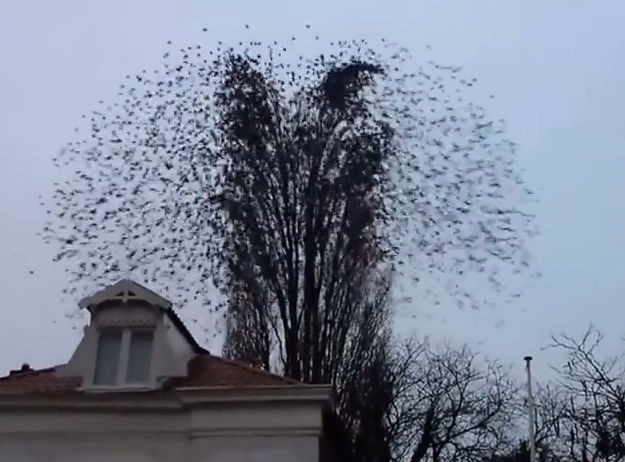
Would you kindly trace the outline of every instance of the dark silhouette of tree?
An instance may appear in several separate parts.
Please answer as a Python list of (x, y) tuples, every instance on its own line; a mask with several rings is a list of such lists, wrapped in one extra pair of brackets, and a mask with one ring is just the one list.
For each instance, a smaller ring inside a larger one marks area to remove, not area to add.
[[(537, 386), (535, 394), (535, 418), (537, 462), (615, 462), (625, 460), (624, 441), (625, 426), (624, 421), (625, 395), (623, 391), (623, 353), (612, 354), (604, 349), (603, 335), (591, 326), (579, 337), (564, 334), (553, 337), (548, 349), (554, 349), (564, 356), (563, 366), (553, 366), (556, 376), (554, 380)], [(492, 462), (521, 462), (530, 460), (527, 440), (522, 440), (520, 445), (496, 453), (488, 460)], [(517, 427), (511, 426), (508, 431), (513, 435), (526, 434), (527, 408), (517, 411)]]
[[(491, 458), (488, 462), (532, 462), (530, 452), (528, 440), (521, 440), (518, 446), (511, 451), (501, 455), (497, 455)], [(551, 449), (551, 448), (540, 443), (537, 443), (536, 462), (558, 462), (561, 460), (563, 462), (568, 459), (560, 459)]]
[(528, 445), (528, 441), (521, 441), (518, 446), (511, 451), (504, 454), (494, 456), (487, 461), (489, 462), (532, 462)]
[[(569, 426), (567, 422), (568, 408), (568, 397), (557, 383), (548, 383), (544, 384), (537, 384), (534, 394), (535, 406), (535, 417), (534, 421), (535, 435), (535, 441), (537, 452), (538, 462), (554, 462), (567, 460), (565, 440)], [(527, 418), (525, 408), (522, 415), (524, 422)], [(527, 450), (527, 441), (523, 441), (523, 445)]]
[(567, 355), (564, 366), (557, 368), (559, 386), (566, 405), (561, 423), (562, 450), (567, 460), (583, 462), (609, 462), (625, 460), (625, 394), (624, 357), (622, 351), (615, 355), (602, 356), (600, 352), (604, 337), (591, 325), (580, 338), (565, 335), (555, 336), (550, 346)]
[(510, 377), (507, 370), (484, 356), (473, 353), (466, 347), (455, 348), (449, 345), (433, 346), (428, 340), (420, 342), (412, 340), (407, 343), (379, 343), (380, 347), (354, 373), (339, 390), (342, 390), (339, 409), (343, 424), (351, 437), (350, 452), (352, 460), (360, 462), (397, 461), (426, 462), (487, 462), (498, 454), (512, 454), (518, 440), (520, 417), (518, 400), (521, 387)]
[(410, 462), (482, 462), (488, 460), (494, 455), (508, 450), (518, 437), (512, 430), (518, 423), (519, 414), (516, 410), (520, 388), (508, 374), (507, 370), (496, 363), (472, 352), (466, 347), (454, 348), (449, 345), (435, 348), (425, 343), (411, 373), (413, 381), (404, 398), (409, 414), (406, 419), (410, 424), (407, 436)]
[[(482, 274), (496, 292), (506, 289), (499, 277), (503, 267), (517, 273), (528, 268), (526, 241), (532, 235), (531, 220), (518, 206), (529, 194), (515, 168), (515, 145), (506, 139), (503, 124), (489, 120), (480, 106), (464, 101), (464, 92), (476, 82), (462, 78), (461, 69), (430, 64), (429, 71), (410, 64), (410, 52), (385, 41), (376, 51), (362, 41), (338, 42), (335, 54), (287, 60), (285, 48), (254, 43), (236, 48), (219, 47), (204, 55), (199, 45), (181, 49), (177, 61), (168, 51), (163, 68), (131, 77), (120, 89), (119, 100), (91, 114), (88, 139), (70, 143), (58, 158), (58, 165), (72, 167), (72, 177), (57, 188), (48, 210), (53, 217), (42, 232), (45, 240), (60, 245), (56, 259), (67, 263), (73, 280), (68, 292), (84, 291), (91, 283), (105, 284), (127, 274), (147, 282), (160, 282), (181, 305), (195, 298), (223, 314), (226, 323), (226, 354), (307, 382), (336, 384), (342, 421), (353, 437), (352, 453), (362, 460), (384, 462), (400, 450), (393, 446), (406, 425), (421, 429), (423, 443), (413, 450), (413, 462), (430, 454), (433, 460), (476, 460), (494, 440), (492, 423), (502, 415), (504, 390), (462, 362), (464, 353), (427, 362), (436, 372), (417, 371), (440, 382), (424, 384), (423, 395), (411, 396), (419, 413), (417, 421), (396, 410), (414, 376), (405, 361), (415, 353), (411, 348), (397, 350), (390, 332), (392, 278), (410, 278), (414, 286), (426, 274), (448, 280), (447, 291), (459, 302), (479, 306), (481, 300), (462, 284), (466, 274)], [(477, 443), (456, 443), (467, 435), (484, 435)], [(214, 303), (213, 285), (224, 295), (224, 302)], [(455, 396), (473, 405), (456, 409)], [(487, 400), (485, 408), (477, 408), (476, 396)]]

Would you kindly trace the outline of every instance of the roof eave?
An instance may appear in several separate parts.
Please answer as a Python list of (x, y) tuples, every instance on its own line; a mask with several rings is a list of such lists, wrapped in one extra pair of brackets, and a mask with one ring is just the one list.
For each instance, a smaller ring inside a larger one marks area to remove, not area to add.
[(283, 402), (302, 401), (326, 403), (332, 403), (334, 400), (334, 393), (332, 385), (316, 385), (304, 384), (300, 385), (287, 384), (283, 385), (260, 386), (238, 387), (231, 386), (225, 387), (182, 387), (176, 389), (184, 403), (238, 401), (255, 402), (268, 401)]
[(0, 392), (0, 409), (39, 409), (43, 410), (54, 409), (107, 409), (157, 411), (169, 411), (192, 406), (216, 404), (285, 403), (315, 403), (323, 407), (332, 401), (333, 392), (331, 386), (321, 385), (306, 385), (298, 386), (289, 385), (285, 386), (239, 387), (188, 387), (169, 391), (90, 393), (89, 392), (47, 393), (20, 393)]

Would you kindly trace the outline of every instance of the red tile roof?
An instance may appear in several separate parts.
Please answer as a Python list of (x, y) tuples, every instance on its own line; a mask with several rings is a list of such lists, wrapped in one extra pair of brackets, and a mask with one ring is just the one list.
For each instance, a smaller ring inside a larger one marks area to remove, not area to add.
[[(188, 387), (242, 387), (241, 388), (290, 385), (297, 386), (306, 386), (303, 383), (261, 370), (252, 367), (240, 362), (216, 356), (207, 353), (197, 355), (189, 362), (187, 376), (173, 378), (169, 380), (164, 388), (173, 389)], [(7, 393), (29, 394), (78, 392), (82, 379), (76, 378), (58, 377), (55, 373), (56, 366), (44, 369), (15, 372), (8, 376), (0, 377), (0, 394)]]

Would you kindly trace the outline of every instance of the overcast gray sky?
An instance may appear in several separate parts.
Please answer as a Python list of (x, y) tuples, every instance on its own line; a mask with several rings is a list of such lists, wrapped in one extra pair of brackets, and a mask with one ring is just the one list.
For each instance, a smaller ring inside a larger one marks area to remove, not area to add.
[[(625, 94), (625, 2), (621, 0), (412, 0), (317, 0), (311, 3), (280, 0), (225, 2), (182, 0), (42, 0), (4, 1), (0, 13), (0, 271), (3, 302), (0, 329), (0, 374), (27, 361), (38, 368), (67, 361), (80, 335), (63, 316), (72, 309), (72, 300), (61, 303), (61, 291), (66, 279), (60, 267), (50, 262), (52, 251), (35, 236), (46, 218), (37, 197), (50, 195), (53, 181), (61, 179), (50, 158), (69, 140), (82, 114), (94, 109), (98, 100), (112, 98), (125, 75), (159, 66), (167, 39), (184, 46), (200, 42), (206, 47), (218, 40), (238, 42), (239, 35), (260, 40), (286, 38), (304, 31), (305, 23), (324, 38), (389, 38), (419, 53), (431, 44), (430, 56), (438, 62), (464, 66), (469, 75), (478, 78), (480, 91), (498, 96), (488, 107), (492, 118), (507, 118), (510, 134), (520, 145), (520, 159), (528, 180), (542, 202), (535, 208), (543, 234), (532, 245), (536, 266), (543, 274), (516, 303), (478, 312), (462, 312), (454, 307), (425, 307), (419, 318), (402, 320), (403, 328), (478, 344), (487, 352), (522, 367), (522, 355), (534, 354), (539, 377), (554, 358), (540, 349), (554, 332), (580, 333), (590, 321), (605, 332), (615, 349), (625, 329), (625, 275), (621, 263), (625, 258), (624, 168)], [(190, 307), (184, 317), (199, 316)]]

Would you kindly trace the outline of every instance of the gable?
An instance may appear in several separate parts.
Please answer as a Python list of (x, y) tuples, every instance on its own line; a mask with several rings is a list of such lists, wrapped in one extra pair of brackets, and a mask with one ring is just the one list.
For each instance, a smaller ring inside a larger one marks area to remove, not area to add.
[(158, 307), (167, 309), (172, 307), (172, 303), (154, 292), (135, 282), (127, 279), (124, 279), (90, 296), (83, 298), (79, 303), (79, 308), (89, 308), (100, 304), (107, 301), (115, 300), (125, 303), (132, 300), (141, 300), (151, 305)]

